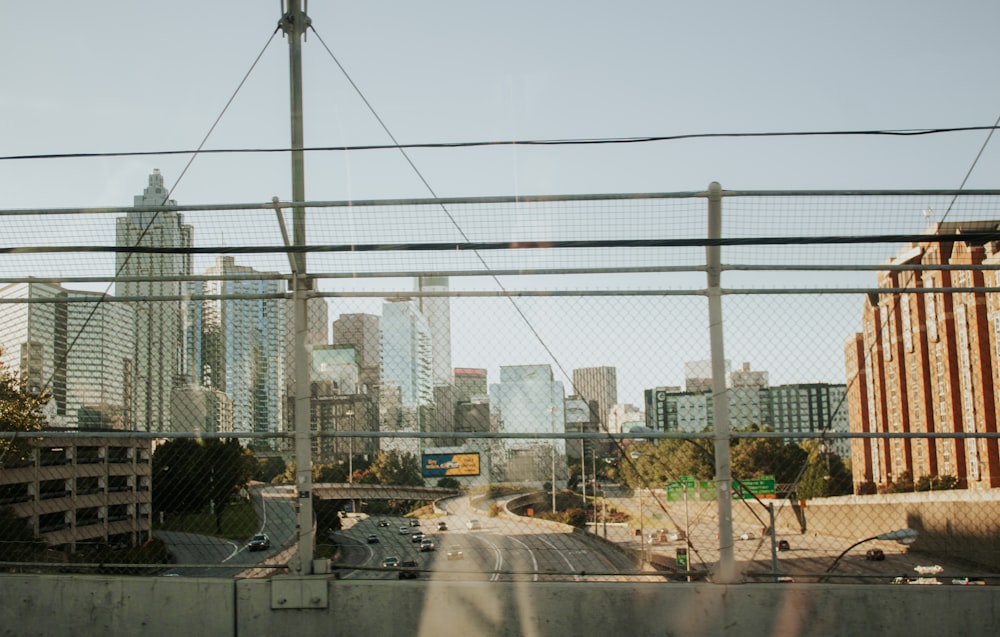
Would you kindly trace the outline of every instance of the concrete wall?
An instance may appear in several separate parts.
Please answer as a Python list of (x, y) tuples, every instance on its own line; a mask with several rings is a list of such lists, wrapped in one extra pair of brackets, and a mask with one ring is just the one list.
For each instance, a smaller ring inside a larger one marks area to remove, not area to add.
[(528, 582), (516, 583), (417, 581), (358, 581), (311, 578), (275, 578), (271, 580), (232, 580), (192, 578), (31, 575), (0, 574), (0, 635), (60, 637), (83, 635), (119, 636), (244, 637), (283, 635), (377, 635), (578, 637), (582, 635), (684, 635), (688, 637), (824, 637), (870, 635), (996, 635), (1000, 613), (1000, 587), (767, 584), (727, 586), (709, 584)]
[[(893, 494), (877, 496), (854, 496), (808, 500), (801, 512), (806, 532), (855, 540), (902, 528), (911, 528), (918, 531), (919, 535), (911, 550), (974, 563), (991, 570), (1000, 570), (1000, 503), (999, 494), (960, 491), (934, 493)], [(800, 532), (796, 516), (787, 502), (776, 522), (777, 528), (796, 533)], [(736, 510), (741, 507), (734, 506), (734, 520), (747, 514)]]

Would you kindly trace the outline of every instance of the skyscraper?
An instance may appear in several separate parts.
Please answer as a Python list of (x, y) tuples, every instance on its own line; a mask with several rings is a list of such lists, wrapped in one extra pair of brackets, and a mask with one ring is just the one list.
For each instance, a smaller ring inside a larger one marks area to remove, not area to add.
[(0, 305), (0, 348), (5, 366), (24, 381), (29, 390), (50, 393), (52, 399), (46, 409), (49, 424), (56, 426), (90, 428), (132, 428), (130, 394), (132, 390), (133, 316), (131, 308), (125, 303), (105, 302), (105, 295), (67, 290), (55, 284), (33, 282), (12, 284), (0, 289), (0, 298), (49, 299), (65, 299), (68, 295), (93, 298), (92, 302), (18, 303)]
[(359, 393), (376, 394), (380, 383), (380, 374), (381, 332), (379, 316), (371, 314), (359, 313), (342, 314), (332, 323), (332, 341), (334, 345), (353, 345), (358, 354), (360, 375), (359, 380)]
[[(174, 384), (183, 381), (183, 307), (180, 299), (184, 289), (179, 277), (192, 275), (191, 254), (121, 252), (116, 255), (116, 274), (120, 277), (145, 277), (149, 280), (116, 282), (116, 295), (130, 298), (135, 313), (134, 384), (132, 413), (138, 430), (146, 431), (170, 431), (170, 392)], [(123, 247), (190, 248), (193, 241), (193, 227), (184, 224), (182, 214), (169, 210), (133, 210), (116, 220), (116, 246)], [(158, 168), (154, 170), (142, 195), (134, 197), (135, 208), (175, 207), (177, 203), (169, 198)], [(150, 301), (139, 300), (145, 297), (172, 297), (177, 300)]]
[(601, 431), (606, 431), (609, 420), (609, 415), (613, 407), (617, 402), (617, 389), (616, 368), (609, 366), (573, 369), (572, 377), (575, 393), (587, 402), (596, 401), (598, 412), (595, 418)]
[[(412, 299), (387, 299), (383, 304), (381, 327), (381, 367), (380, 418), (383, 430), (409, 431), (416, 432), (424, 430), (423, 421), (427, 419), (434, 400), (431, 335), (426, 319)], [(420, 446), (415, 438), (384, 439), (382, 450), (396, 449), (402, 452), (418, 453)]]
[[(252, 432), (278, 432), (283, 422), (284, 403), (282, 393), (285, 387), (285, 349), (286, 305), (284, 297), (206, 300), (201, 303), (200, 328), (196, 330), (200, 348), (192, 352), (192, 382), (224, 392), (232, 399), (233, 430)], [(258, 297), (283, 294), (283, 282), (278, 279), (254, 278), (227, 278), (233, 275), (251, 275), (256, 272), (253, 268), (237, 265), (233, 257), (220, 255), (205, 274), (220, 278), (201, 282), (203, 293), (213, 295)]]
[[(422, 297), (417, 297), (417, 307), (426, 320), (430, 334), (433, 359), (432, 369), (434, 386), (443, 386), (452, 384), (450, 300), (447, 296)], [(417, 279), (416, 285), (419, 292), (447, 293), (449, 288), (448, 276), (424, 276)]]

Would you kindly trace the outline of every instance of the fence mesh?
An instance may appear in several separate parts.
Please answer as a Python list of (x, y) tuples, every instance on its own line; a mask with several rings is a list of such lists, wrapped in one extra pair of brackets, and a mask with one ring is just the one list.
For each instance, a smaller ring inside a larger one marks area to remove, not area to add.
[[(288, 250), (278, 214), (290, 235), (295, 222), (290, 204), (193, 207), (164, 202), (162, 177), (155, 171), (135, 208), (48, 211), (7, 210), (0, 263), (0, 561), (6, 570), (57, 570), (262, 578), (293, 569), (303, 541), (341, 578), (715, 581), (728, 561), (741, 581), (990, 582), (1000, 569), (996, 501), (1000, 477), (996, 430), (1000, 315), (996, 282), (997, 193), (724, 193), (720, 236), (712, 241), (706, 193), (382, 202), (312, 202), (305, 206), (306, 242)], [(298, 375), (292, 254), (307, 261), (306, 376)], [(308, 409), (310, 456), (296, 458), (296, 409)], [(722, 342), (713, 342), (708, 297), (721, 296)], [(310, 529), (301, 529), (303, 498), (311, 502)], [(309, 463), (311, 482), (303, 485), (298, 464)], [(705, 282), (721, 272), (719, 288)]]

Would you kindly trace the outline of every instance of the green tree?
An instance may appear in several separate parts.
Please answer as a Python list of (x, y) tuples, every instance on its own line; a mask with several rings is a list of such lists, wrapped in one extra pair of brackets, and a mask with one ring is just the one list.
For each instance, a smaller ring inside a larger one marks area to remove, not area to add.
[(452, 489), (461, 489), (461, 483), (454, 477), (447, 476), (440, 478), (437, 482), (437, 487), (441, 488)]
[[(731, 448), (731, 464), (733, 477), (740, 479), (751, 479), (766, 475), (773, 475), (778, 483), (793, 483), (808, 460), (808, 452), (796, 443), (787, 443), (778, 438), (764, 437), (760, 438), (737, 438)], [(742, 431), (755, 431), (768, 432), (772, 431), (770, 427), (758, 428), (755, 424)]]
[(252, 454), (241, 446), (237, 439), (197, 441), (190, 439), (175, 439), (157, 447), (153, 457), (153, 510), (171, 512), (193, 512), (211, 509), (216, 515), (217, 527), (221, 526), (222, 511), (239, 489), (247, 484), (253, 476), (256, 462)]
[(852, 475), (841, 458), (821, 444), (813, 444), (809, 450), (808, 464), (797, 487), (798, 498), (809, 499), (819, 497), (829, 497), (853, 493)]
[(274, 477), (283, 473), (286, 468), (286, 463), (281, 457), (274, 456), (263, 458), (259, 458), (254, 473), (253, 479), (262, 482), (269, 483)]
[(419, 462), (415, 455), (410, 453), (402, 453), (397, 450), (390, 450), (381, 452), (370, 467), (370, 471), (374, 476), (378, 484), (408, 486), (423, 486), (424, 484)]
[(202, 446), (198, 471), (202, 476), (207, 476), (207, 496), (210, 509), (215, 515), (217, 532), (222, 533), (222, 517), (224, 509), (241, 488), (245, 487), (252, 478), (256, 462), (250, 452), (243, 448), (236, 438), (224, 440), (215, 439), (205, 440)]
[(0, 432), (15, 432), (15, 437), (0, 439), (0, 467), (13, 466), (26, 462), (30, 457), (30, 446), (24, 438), (17, 437), (18, 433), (42, 430), (45, 420), (41, 410), (49, 399), (48, 393), (32, 394), (6, 366), (0, 364)]

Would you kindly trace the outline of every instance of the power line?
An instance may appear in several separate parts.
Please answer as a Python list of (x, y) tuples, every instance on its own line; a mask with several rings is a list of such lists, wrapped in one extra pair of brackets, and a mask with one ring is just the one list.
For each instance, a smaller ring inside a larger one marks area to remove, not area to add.
[[(504, 146), (550, 146), (597, 145), (651, 143), (703, 139), (730, 138), (828, 137), (869, 136), (910, 137), (981, 131), (993, 131), (1000, 127), (1000, 120), (992, 126), (971, 126), (916, 129), (887, 129), (824, 131), (790, 131), (697, 133), (627, 137), (518, 140), (498, 140), (451, 142), (430, 142), (403, 144), (372, 144), (344, 146), (314, 146), (302, 148), (303, 152), (339, 152), (418, 149), (441, 149)], [(0, 156), (0, 161), (25, 160), (99, 158), (185, 155), (194, 153), (201, 154), (250, 154), (287, 153), (293, 151), (290, 147), (274, 148), (176, 149), (166, 150), (28, 154)]]

